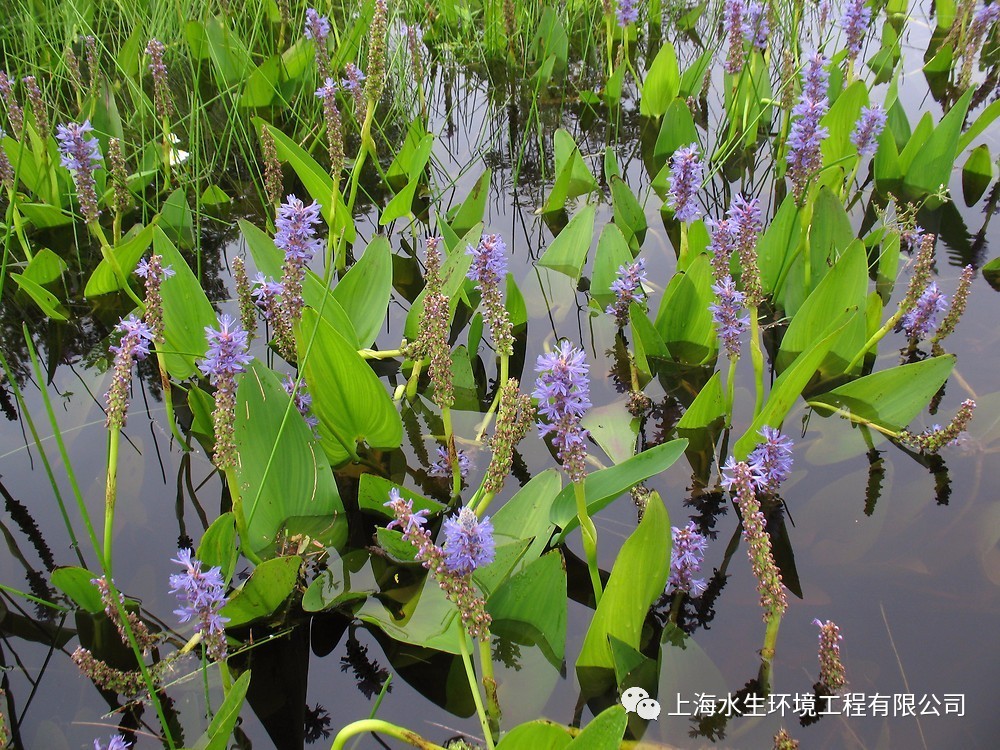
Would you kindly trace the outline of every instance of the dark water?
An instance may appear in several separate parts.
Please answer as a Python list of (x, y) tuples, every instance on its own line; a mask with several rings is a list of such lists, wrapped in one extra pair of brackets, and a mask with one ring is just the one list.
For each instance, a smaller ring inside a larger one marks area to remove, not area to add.
[[(943, 451), (943, 466), (924, 467), (888, 443), (877, 444), (883, 475), (873, 480), (863, 436), (846, 422), (807, 414), (800, 401), (784, 424), (796, 441), (796, 468), (783, 493), (803, 599), (792, 598), (778, 638), (775, 693), (809, 693), (817, 675), (815, 618), (835, 620), (841, 628), (850, 691), (867, 706), (864, 716), (830, 715), (803, 728), (791, 713), (731, 721), (717, 747), (764, 748), (782, 725), (810, 748), (993, 748), (1000, 726), (991, 685), (1000, 653), (994, 633), (1000, 612), (1000, 517), (993, 482), (1000, 481), (992, 456), (1000, 446), (1000, 400), (995, 373), (1000, 299), (977, 275), (966, 316), (947, 346), (959, 359), (935, 421), (946, 422), (962, 399), (974, 396), (980, 405), (968, 441)], [(560, 336), (583, 344), (592, 363), (595, 404), (624, 403), (607, 374), (615, 334), (608, 316), (590, 317), (586, 298), (569, 278), (532, 265), (553, 234), (534, 212), (546, 191), (537, 138), (551, 151), (551, 132), (559, 123), (571, 131), (598, 175), (605, 139), (614, 141), (631, 189), (644, 200), (650, 179), (639, 158), (625, 159), (639, 144), (638, 118), (627, 111), (614, 123), (569, 106), (542, 104), (535, 122), (503, 90), (471, 77), (435, 86), (435, 184), (457, 183), (439, 201), (461, 201), (482, 171), (481, 153), (494, 171), (485, 225), (506, 238), (530, 318), (524, 355), (526, 382), (535, 357)], [(117, 584), (169, 627), (174, 624), (167, 582), (179, 540), (195, 539), (223, 508), (222, 484), (202, 450), (185, 455), (172, 444), (161, 404), (146, 372), (135, 387), (120, 463), (115, 545)], [(252, 629), (255, 686), (241, 724), (244, 747), (298, 747), (304, 705), (324, 707), (332, 730), (369, 715), (373, 702), (342, 669), (343, 658), (366, 647), (372, 674), (389, 665), (383, 640), (336, 617), (322, 617), (282, 638), (263, 628)], [(24, 748), (81, 748), (116, 731), (120, 718), (68, 659), (76, 639), (55, 650), (38, 631), (38, 613), (20, 599), (4, 597), (3, 680)], [(756, 675), (763, 632), (754, 580), (742, 548), (733, 556), (711, 626), (697, 631), (684, 652), (665, 646), (659, 696), (664, 712), (643, 738), (661, 746), (701, 747), (709, 740), (688, 737), (692, 719), (666, 712), (691, 713), (699, 695), (733, 693)], [(89, 364), (105, 329), (85, 323), (68, 330), (32, 322), (51, 380), (46, 386), (77, 478), (93, 519), (102, 517), (106, 440), (101, 405), (110, 375)], [(0, 521), (10, 554), (0, 556), (0, 582), (38, 592), (47, 554), (57, 564), (79, 564), (23, 417), (0, 432), (0, 472), (8, 506)], [(565, 679), (533, 648), (521, 647), (516, 669), (497, 666), (505, 728), (539, 716), (570, 724), (580, 709), (573, 665), (591, 611), (571, 600)], [(965, 262), (980, 265), (995, 253), (1000, 233), (978, 206), (964, 207), (958, 170), (951, 186), (956, 206), (919, 217), (925, 229), (939, 232), (937, 282), (950, 295)], [(448, 695), (459, 696), (441, 670), (426, 672), (416, 687), (395, 676), (378, 715), (440, 742), (459, 733), (479, 734), (477, 720), (442, 709)], [(648, 232), (642, 247), (654, 288), (649, 307), (655, 311), (674, 266), (674, 252), (654, 194), (647, 201)], [(204, 728), (202, 676), (191, 659), (181, 663), (168, 690), (188, 744)], [(927, 34), (915, 20), (903, 52), (908, 62), (900, 88), (913, 122), (924, 108), (941, 115), (918, 68)], [(203, 247), (206, 283), (224, 310), (233, 311), (227, 271), (218, 275), (210, 247), (220, 245), (219, 267), (245, 248), (225, 223), (211, 225)], [(65, 471), (46, 419), (36, 381), (24, 385), (28, 406), (77, 533), (83, 534)], [(602, 567), (608, 569), (637, 519), (625, 496), (597, 517)], [(683, 459), (651, 483), (664, 497), (674, 525), (683, 525), (690, 514), (691, 467)], [(946, 710), (934, 700), (964, 700), (964, 716), (894, 716), (898, 694), (912, 694), (917, 710)], [(731, 509), (719, 517), (704, 569), (720, 565), (737, 522)], [(554, 465), (542, 443), (531, 433), (521, 446), (522, 478)], [(397, 346), (407, 302), (397, 293), (380, 347)], [(748, 424), (749, 378), (742, 379), (737, 397), (736, 429)], [(4, 342), (16, 347), (21, 312), (6, 309)], [(457, 413), (457, 434), (471, 437), (478, 412)], [(881, 345), (879, 367), (895, 365), (898, 355), (889, 339)], [(376, 231), (377, 211), (358, 219), (361, 237)], [(1000, 134), (995, 126), (975, 141), (1000, 149)], [(870, 715), (879, 695), (887, 701), (888, 717)], [(220, 698), (218, 671), (208, 670), (215, 703)], [(669, 407), (662, 388), (654, 382), (646, 392)], [(598, 213), (598, 231), (611, 214), (606, 201)], [(419, 465), (413, 445), (404, 448), (408, 465)], [(526, 160), (514, 178), (514, 164), (523, 145)], [(482, 453), (473, 458), (481, 472), (489, 459)], [(379, 747), (373, 739), (362, 738), (357, 748)], [(340, 490), (349, 496), (352, 479), (344, 476)], [(143, 718), (156, 728), (155, 714), (148, 707)], [(764, 188), (765, 215), (775, 207)], [(710, 203), (705, 212), (716, 216), (723, 206)], [(66, 627), (87, 627), (70, 615)], [(517, 488), (512, 481), (497, 505)], [(97, 316), (113, 323), (115, 310)], [(575, 536), (569, 548), (583, 556)], [(584, 724), (594, 707), (581, 709)]]

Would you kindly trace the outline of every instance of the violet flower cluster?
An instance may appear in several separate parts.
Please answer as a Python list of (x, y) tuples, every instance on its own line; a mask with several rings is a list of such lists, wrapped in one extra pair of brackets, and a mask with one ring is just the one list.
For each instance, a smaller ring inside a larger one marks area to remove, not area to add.
[(37, 131), (40, 138), (44, 141), (48, 141), (50, 124), (40, 88), (37, 83), (35, 76), (27, 76), (22, 79), (28, 93), (28, 98), (31, 105)]
[(341, 87), (345, 93), (349, 94), (354, 98), (356, 115), (359, 119), (363, 116), (365, 107), (364, 91), (364, 87), (363, 83), (366, 79), (364, 72), (353, 63), (348, 62), (345, 66), (345, 71), (346, 77), (341, 80)]
[(5, 106), (12, 131), (15, 138), (20, 138), (23, 134), (23, 109), (18, 101), (13, 88), (13, 84), (6, 71), (0, 70), (0, 97), (3, 101)]
[(618, 0), (616, 15), (619, 27), (624, 28), (633, 23), (638, 22), (639, 12), (637, 0)]
[(825, 623), (815, 618), (812, 622), (820, 628), (818, 653), (820, 666), (819, 686), (826, 695), (837, 695), (847, 683), (845, 670), (840, 657), (840, 648), (839, 643), (842, 639), (839, 627), (833, 622), (828, 619)]
[(174, 612), (183, 624), (195, 620), (195, 630), (201, 637), (210, 658), (221, 661), (226, 655), (225, 623), (229, 621), (219, 613), (226, 603), (225, 586), (220, 567), (216, 566), (203, 572), (201, 561), (194, 558), (192, 549), (181, 548), (178, 552), (178, 558), (171, 560), (185, 568), (184, 572), (170, 575), (170, 593), (176, 593), (180, 607)]
[(700, 188), (703, 174), (703, 167), (700, 161), (697, 142), (676, 150), (670, 160), (670, 187), (667, 198), (668, 205), (674, 212), (677, 221), (682, 222), (692, 221), (702, 216), (696, 200), (697, 193)]
[(458, 575), (468, 575), (478, 568), (493, 562), (495, 555), (495, 546), (492, 523), (488, 516), (480, 520), (474, 511), (467, 507), (462, 507), (458, 514), (445, 520), (442, 528), (445, 539), (443, 547), (444, 555), (444, 564), (449, 571)]
[(698, 532), (693, 520), (683, 528), (672, 527), (673, 546), (669, 579), (667, 585), (667, 593), (682, 592), (694, 598), (700, 597), (707, 587), (705, 580), (693, 577), (701, 571), (701, 566), (708, 543), (707, 538)]
[(780, 573), (774, 559), (771, 542), (766, 530), (765, 520), (755, 489), (755, 472), (747, 462), (736, 462), (731, 456), (724, 468), (722, 485), (735, 493), (743, 524), (743, 537), (748, 546), (748, 555), (754, 574), (758, 581), (758, 591), (765, 621), (781, 616), (787, 608), (787, 601)]
[(774, 493), (785, 480), (790, 476), (793, 462), (793, 441), (775, 428), (765, 424), (758, 433), (765, 439), (748, 456), (747, 462), (750, 467), (752, 479), (758, 492), (765, 493)]
[(902, 328), (910, 339), (919, 339), (926, 338), (937, 328), (938, 316), (948, 309), (947, 296), (941, 293), (935, 282), (931, 282), (923, 291), (913, 307), (904, 314), (900, 322)]
[[(391, 509), (395, 518), (386, 528), (399, 528), (403, 538), (416, 548), (416, 558), (435, 578), (448, 599), (458, 608), (464, 628), (473, 638), (484, 640), (488, 638), (491, 619), (483, 599), (475, 590), (469, 574), (479, 565), (492, 561), (495, 553), (492, 525), (487, 517), (478, 522), (471, 510), (465, 509), (456, 517), (445, 522), (446, 546), (452, 545), (449, 551), (436, 546), (425, 526), (428, 510), (413, 511), (412, 500), (403, 500), (397, 488), (392, 488), (385, 506)], [(472, 518), (462, 517), (462, 513), (472, 514)]]
[(2, 141), (7, 136), (2, 127), (0, 130), (0, 184), (8, 188), (12, 188), (15, 173), (5, 150), (2, 145)]
[(877, 141), (887, 123), (887, 114), (881, 106), (877, 104), (871, 107), (862, 108), (860, 116), (850, 137), (851, 143), (854, 144), (860, 156), (872, 156), (877, 149)]
[(803, 85), (801, 97), (793, 109), (793, 120), (788, 139), (789, 150), (787, 156), (789, 177), (792, 183), (796, 202), (802, 205), (813, 177), (823, 166), (821, 143), (828, 135), (828, 129), (819, 123), (830, 107), (826, 92), (826, 82), (828, 74), (825, 70), (826, 58), (816, 52), (808, 61), (803, 77)]
[(619, 328), (623, 328), (629, 323), (629, 310), (632, 302), (639, 303), (644, 302), (643, 284), (646, 280), (645, 260), (640, 258), (633, 263), (620, 266), (616, 280), (610, 284), (610, 288), (616, 295), (616, 302), (606, 308), (606, 314), (614, 315), (616, 323)]
[(262, 272), (258, 272), (252, 281), (253, 285), (251, 296), (256, 306), (263, 313), (265, 320), (271, 321), (277, 319), (280, 315), (281, 297), (283, 293), (282, 283), (269, 277), (265, 277)]
[(160, 255), (153, 253), (149, 259), (141, 259), (134, 272), (145, 281), (145, 302), (146, 306), (145, 319), (153, 335), (154, 343), (163, 343), (164, 336), (163, 306), (161, 292), (161, 286), (163, 281), (176, 275), (171, 266), (164, 266)]
[(716, 282), (721, 282), (725, 277), (730, 276), (731, 257), (736, 248), (734, 235), (731, 230), (730, 223), (727, 219), (713, 220), (707, 218), (706, 223), (710, 230), (710, 239), (708, 250), (712, 256), (713, 275)]
[(499, 234), (483, 234), (478, 247), (468, 246), (466, 253), (474, 259), (467, 276), (476, 283), (482, 295), (486, 319), (491, 329), (497, 353), (509, 357), (513, 352), (513, 335), (508, 313), (503, 301), (501, 283), (506, 279), (507, 269), (507, 246)]
[(248, 352), (248, 333), (226, 313), (219, 317), (219, 328), (205, 327), (209, 346), (206, 356), (197, 366), (216, 388), (213, 418), (215, 437), (215, 451), (213, 459), (216, 466), (223, 470), (235, 466), (237, 460), (235, 442), (236, 374), (243, 372), (252, 359)]
[(101, 743), (98, 739), (95, 739), (93, 744), (94, 750), (128, 750), (132, 745), (126, 742), (124, 736), (120, 735), (113, 735), (106, 746)]
[(274, 245), (285, 253), (281, 283), (282, 288), (280, 314), (273, 319), (276, 330), (276, 340), (283, 356), (289, 361), (295, 358), (293, 327), (301, 318), (304, 302), (302, 296), (302, 286), (306, 273), (306, 266), (316, 253), (322, 251), (324, 242), (316, 236), (316, 226), (321, 223), (319, 204), (314, 201), (308, 205), (294, 195), (289, 195), (284, 203), (279, 206), (275, 222), (276, 230)]
[(765, 4), (758, 2), (750, 2), (746, 5), (742, 23), (742, 32), (745, 40), (757, 49), (762, 50), (767, 46), (767, 42), (770, 35), (770, 25)]
[(331, 30), (329, 19), (321, 14), (314, 8), (307, 8), (305, 16), (304, 37), (315, 42), (315, 59), (320, 76), (320, 80), (324, 80), (330, 76), (329, 63), (328, 40)]
[(934, 425), (930, 428), (918, 433), (913, 433), (907, 430), (901, 431), (898, 436), (899, 441), (914, 447), (923, 453), (936, 453), (946, 446), (956, 445), (959, 441), (971, 422), (976, 406), (976, 402), (970, 398), (962, 402), (955, 416), (947, 426)]
[(841, 19), (841, 26), (845, 32), (849, 63), (853, 64), (860, 53), (864, 37), (871, 22), (871, 11), (865, 4), (864, 0), (847, 0), (846, 8)]
[(728, 213), (728, 226), (733, 236), (733, 245), (740, 258), (742, 287), (746, 296), (745, 302), (746, 308), (756, 308), (763, 302), (763, 292), (757, 254), (757, 244), (762, 228), (762, 216), (758, 198), (746, 199), (738, 193)]
[(71, 123), (57, 126), (56, 135), (61, 155), (61, 164), (72, 172), (76, 186), (77, 194), (81, 210), (87, 223), (95, 222), (100, 215), (97, 203), (94, 169), (103, 162), (98, 141), (95, 137), (87, 137), (93, 128), (88, 119), (81, 124)]
[[(583, 349), (577, 349), (567, 340), (560, 342), (555, 351), (538, 356), (535, 369), (539, 373), (533, 395), (538, 401), (538, 428), (540, 438), (552, 433), (558, 457), (572, 482), (582, 482), (586, 474), (585, 464), (588, 432), (581, 424), (582, 417), (590, 407), (588, 367)], [(541, 421), (541, 417), (547, 418), (548, 422)]]
[(118, 345), (112, 345), (108, 348), (115, 354), (112, 381), (109, 389), (105, 396), (107, 405), (106, 427), (110, 429), (120, 429), (125, 426), (128, 406), (128, 390), (131, 379), (133, 361), (143, 359), (150, 354), (150, 346), (154, 341), (154, 333), (147, 324), (133, 314), (121, 320), (115, 329), (115, 334), (122, 336)]
[(749, 328), (750, 316), (744, 313), (745, 294), (737, 289), (731, 276), (727, 275), (711, 287), (720, 302), (709, 305), (709, 309), (711, 313), (719, 335), (730, 359), (735, 361), (740, 355), (740, 335)]

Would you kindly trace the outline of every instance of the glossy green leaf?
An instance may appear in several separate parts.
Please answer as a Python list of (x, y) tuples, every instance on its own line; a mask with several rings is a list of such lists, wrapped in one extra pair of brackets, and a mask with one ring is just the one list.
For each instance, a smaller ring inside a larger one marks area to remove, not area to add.
[(595, 256), (591, 280), (590, 295), (603, 309), (616, 299), (616, 295), (611, 289), (611, 284), (617, 279), (619, 268), (632, 262), (633, 258), (626, 239), (621, 229), (614, 223), (609, 222), (604, 226), (599, 239)]
[(942, 355), (914, 363), (898, 366), (863, 377), (811, 399), (809, 403), (822, 413), (824, 404), (832, 406), (887, 429), (897, 431), (906, 427), (912, 419), (924, 409), (933, 396), (947, 380), (955, 364), (955, 357), (951, 355)]
[(979, 201), (992, 181), (993, 177), (993, 162), (987, 144), (981, 144), (971, 152), (963, 168), (962, 177), (963, 195), (967, 206), (971, 207)]
[(432, 150), (434, 137), (432, 134), (427, 134), (420, 142), (414, 152), (408, 167), (408, 181), (405, 187), (392, 198), (382, 211), (379, 221), (379, 226), (385, 226), (400, 218), (413, 215), (411, 210), (416, 191), (423, 178), (423, 173)]
[(703, 254), (693, 259), (684, 273), (675, 274), (668, 284), (662, 299), (655, 324), (673, 358), (685, 364), (698, 365), (714, 360), (718, 350), (718, 339), (709, 306), (715, 302), (715, 296), (711, 289), (713, 278), (710, 258)]
[(733, 447), (732, 454), (739, 461), (744, 460), (761, 439), (759, 432), (763, 426), (779, 427), (801, 393), (812, 377), (843, 330), (849, 313), (844, 313), (826, 328), (827, 334), (808, 350), (795, 359), (792, 365), (775, 380), (764, 406), (751, 425)]
[(619, 464), (634, 456), (639, 426), (639, 420), (631, 415), (627, 410), (624, 402), (620, 401), (590, 408), (580, 422), (590, 432), (590, 436), (604, 451), (614, 464)]
[(905, 185), (913, 197), (920, 197), (936, 192), (941, 185), (947, 186), (950, 182), (950, 177), (958, 151), (958, 143), (962, 128), (974, 91), (971, 87), (945, 114), (924, 145), (914, 155), (912, 162), (906, 170)]
[(20, 273), (10, 273), (9, 276), (24, 293), (28, 295), (49, 318), (56, 321), (64, 322), (68, 320), (69, 313), (55, 295), (34, 281)]
[(313, 579), (302, 598), (302, 609), (307, 612), (318, 612), (341, 607), (376, 594), (379, 590), (375, 575), (372, 571), (368, 552), (364, 550), (355, 550), (342, 556), (332, 554), (323, 571)]
[(792, 319), (784, 335), (776, 361), (776, 370), (783, 371), (823, 333), (830, 321), (838, 319), (844, 312), (850, 313), (850, 322), (819, 368), (827, 376), (843, 373), (847, 365), (867, 338), (865, 316), (868, 281), (867, 255), (861, 241), (854, 241), (804, 302)]
[(567, 275), (576, 280), (580, 277), (592, 242), (596, 212), (595, 205), (586, 205), (577, 213), (547, 247), (537, 264)]
[[(336, 297), (315, 273), (307, 268), (302, 291), (304, 302), (317, 311), (322, 311), (322, 317), (346, 339), (362, 348), (352, 320)], [(258, 269), (263, 275), (277, 280), (281, 279), (284, 254), (274, 244), (273, 239), (264, 232), (246, 220), (240, 219), (238, 223), (244, 239)]]
[(644, 310), (637, 303), (633, 302), (630, 305), (630, 319), (634, 341), (633, 342), (636, 363), (641, 373), (648, 377), (652, 377), (655, 366), (651, 360), (670, 360), (670, 354), (659, 332), (649, 320)]
[(492, 170), (486, 169), (476, 182), (450, 222), (452, 230), (460, 236), (466, 234), (474, 227), (483, 221), (492, 174)]
[(251, 671), (247, 670), (241, 674), (228, 690), (222, 703), (216, 711), (206, 732), (194, 745), (192, 750), (227, 750), (229, 741), (240, 715), (251, 680)]
[(623, 739), (628, 720), (628, 716), (623, 706), (615, 705), (606, 709), (594, 718), (567, 747), (567, 750), (618, 750)]
[(220, 89), (237, 88), (254, 68), (249, 52), (243, 43), (227, 24), (224, 16), (219, 16), (210, 16), (205, 23), (205, 35), (209, 55), (216, 73), (217, 83)]
[(43, 247), (35, 253), (34, 257), (29, 261), (23, 272), (24, 277), (40, 285), (49, 284), (59, 279), (69, 266), (63, 259), (48, 248)]
[(652, 491), (642, 520), (636, 529), (623, 544), (613, 566), (610, 578), (587, 631), (576, 666), (581, 682), (591, 685), (607, 680), (614, 681), (614, 660), (608, 637), (613, 636), (634, 649), (639, 650), (643, 623), (650, 607), (663, 593), (670, 567), (671, 535), (668, 513), (658, 493)]
[(720, 371), (716, 371), (705, 385), (699, 390), (698, 394), (676, 425), (677, 430), (696, 430), (706, 428), (725, 414), (725, 400), (721, 380), (722, 375)]
[(230, 204), (232, 200), (228, 194), (218, 185), (212, 184), (207, 187), (203, 192), (200, 199), (202, 204), (207, 207), (214, 208)]
[[(123, 272), (129, 274), (149, 247), (153, 239), (154, 225), (151, 224), (122, 239), (112, 250)], [(117, 291), (122, 288), (119, 281), (107, 260), (102, 259), (89, 278), (84, 291), (86, 297), (93, 297)]]
[(398, 447), (402, 439), (402, 424), (398, 413), (385, 387), (367, 364), (357, 353), (353, 344), (346, 341), (329, 323), (308, 308), (303, 311), (303, 317), (297, 337), (298, 355), (313, 402), (313, 412), (320, 420), (319, 432), (322, 445), (332, 463), (340, 463), (347, 460), (358, 445), (364, 442), (374, 448), (391, 449)]
[(361, 257), (333, 289), (332, 296), (339, 303), (353, 324), (359, 346), (363, 348), (371, 346), (384, 326), (388, 306), (392, 291), (392, 255), (388, 239), (380, 234), (371, 241)]
[[(614, 222), (621, 229), (623, 233), (636, 248), (639, 246), (648, 226), (645, 214), (642, 206), (629, 187), (621, 177), (613, 176), (610, 180), (612, 198)], [(634, 244), (631, 239), (635, 238)]]
[(654, 155), (658, 167), (665, 164), (667, 159), (678, 149), (698, 141), (698, 135), (690, 109), (685, 99), (675, 98), (669, 105), (663, 117), (660, 129), (654, 148)]
[[(588, 474), (585, 480), (585, 490), (589, 514), (594, 515), (636, 484), (666, 470), (682, 455), (688, 444), (687, 440), (675, 439), (644, 451), (617, 465)], [(557, 541), (561, 542), (578, 524), (573, 484), (568, 484), (559, 494), (552, 506), (550, 520), (562, 529)]]
[(249, 579), (231, 595), (228, 602), (221, 610), (221, 615), (230, 619), (226, 627), (232, 628), (271, 616), (286, 600), (295, 588), (302, 560), (299, 556), (289, 556), (266, 560), (255, 568)]
[(519, 539), (534, 539), (525, 559), (529, 560), (537, 558), (546, 546), (556, 528), (550, 519), (551, 508), (562, 487), (561, 473), (556, 470), (548, 469), (535, 475), (508, 500), (491, 515), (495, 536)]
[(525, 568), (502, 584), (488, 599), (487, 608), (493, 619), (492, 632), (522, 645), (538, 645), (549, 660), (558, 668), (564, 659), (567, 618), (567, 586), (566, 573), (561, 554), (558, 550), (554, 550), (528, 564)]
[(279, 92), (279, 88), (282, 78), (282, 58), (278, 55), (272, 55), (263, 62), (247, 76), (243, 92), (239, 100), (239, 106), (246, 108), (259, 108), (271, 106)]
[(376, 598), (370, 596), (355, 615), (361, 620), (378, 627), (395, 640), (452, 654), (459, 654), (459, 638), (467, 637), (462, 629), (456, 606), (446, 599), (445, 595), (435, 580), (428, 576), (413, 596), (399, 607), (394, 602), (392, 611)]
[(598, 183), (584, 161), (579, 148), (569, 133), (563, 129), (558, 129), (553, 137), (555, 157), (555, 183), (541, 212), (546, 213), (563, 209), (568, 199), (592, 192), (598, 188)]
[(828, 165), (840, 163), (845, 171), (850, 169), (857, 155), (857, 150), (850, 139), (863, 106), (867, 106), (869, 101), (865, 81), (857, 80), (841, 93), (821, 121), (821, 125), (827, 128), (829, 133), (828, 137), (822, 141), (823, 162)]
[(206, 326), (218, 327), (217, 316), (202, 287), (182, 255), (159, 227), (154, 227), (153, 246), (155, 252), (163, 257), (163, 265), (172, 267), (174, 275), (164, 279), (161, 286), (163, 309), (165, 346), (163, 357), (168, 373), (176, 379), (182, 380), (196, 373), (195, 361), (204, 357), (208, 345), (205, 333)]
[(26, 203), (18, 202), (18, 208), (27, 220), (36, 228), (40, 230), (56, 228), (73, 224), (73, 216), (57, 206), (43, 203)]
[(187, 201), (185, 193), (181, 187), (172, 192), (163, 205), (160, 214), (159, 227), (171, 241), (184, 248), (191, 248), (195, 245), (193, 215)]
[(997, 119), (1000, 115), (1000, 99), (993, 102), (980, 113), (969, 127), (959, 138), (957, 147), (958, 153), (962, 152)]
[(205, 569), (218, 566), (221, 570), (224, 578), (228, 580), (232, 578), (238, 555), (238, 550), (236, 540), (236, 531), (235, 516), (231, 511), (221, 515), (211, 524), (202, 537), (197, 549), (196, 556), (202, 563)]
[(787, 273), (787, 269), (791, 264), (794, 253), (798, 246), (801, 232), (801, 222), (800, 213), (793, 195), (789, 194), (782, 202), (774, 218), (762, 235), (758, 243), (758, 261), (761, 272), (762, 283), (765, 293), (774, 293), (780, 281)]
[(643, 81), (640, 102), (640, 114), (649, 117), (660, 117), (666, 112), (669, 105), (678, 95), (680, 84), (680, 73), (674, 47), (668, 42), (664, 42), (655, 57)]
[(573, 739), (565, 729), (546, 720), (537, 720), (517, 726), (507, 733), (496, 746), (496, 750), (523, 750), (527, 748), (534, 750), (563, 750)]
[(292, 516), (330, 516), (344, 510), (337, 488), (319, 445), (289, 397), (277, 375), (259, 361), (254, 361), (240, 379), (237, 392), (235, 440), (239, 456), (236, 469), (250, 539), (242, 541), (255, 551), (260, 551), (273, 543), (285, 520)]
[(51, 582), (56, 588), (67, 596), (78, 606), (82, 609), (93, 614), (104, 612), (104, 607), (98, 587), (90, 582), (98, 576), (83, 568), (70, 566), (55, 568), (51, 574)]

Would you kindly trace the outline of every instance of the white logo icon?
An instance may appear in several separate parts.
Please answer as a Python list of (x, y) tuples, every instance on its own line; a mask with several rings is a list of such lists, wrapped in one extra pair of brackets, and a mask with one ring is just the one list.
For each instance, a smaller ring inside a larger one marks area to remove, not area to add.
[(658, 701), (650, 698), (648, 693), (643, 688), (633, 687), (624, 691), (621, 696), (621, 702), (627, 712), (633, 712), (637, 713), (639, 717), (645, 720), (657, 720), (661, 710)]
[(644, 720), (657, 720), (661, 711), (660, 704), (655, 699), (646, 698), (638, 702), (636, 709), (636, 713)]

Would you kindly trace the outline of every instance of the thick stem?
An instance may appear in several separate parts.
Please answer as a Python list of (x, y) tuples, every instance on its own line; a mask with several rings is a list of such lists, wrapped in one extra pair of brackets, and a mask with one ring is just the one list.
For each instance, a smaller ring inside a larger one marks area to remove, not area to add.
[(900, 307), (894, 315), (890, 317), (882, 327), (872, 335), (850, 362), (844, 371), (849, 374), (862, 361), (865, 355), (895, 327), (904, 314), (904, 310)]
[(474, 672), (467, 640), (469, 636), (464, 629), (459, 628), (459, 644), (461, 656), (464, 664), (469, 684), (487, 745), (489, 750), (494, 750), (494, 740), (479, 689), (479, 685)]
[(489, 633), (488, 632), (478, 641), (482, 675), (482, 682), (486, 697), (486, 708), (490, 726), (490, 733), (495, 740), (499, 738), (500, 728), (500, 721), (502, 714), (499, 703), (495, 675), (493, 668)]
[(765, 695), (769, 695), (771, 691), (773, 664), (778, 630), (781, 623), (781, 613), (775, 613), (768, 619), (765, 635), (764, 645), (761, 651), (761, 667), (759, 673), (759, 682)]
[(588, 512), (584, 485), (584, 481), (574, 482), (574, 493), (581, 530), (584, 549), (595, 598), (595, 605), (599, 604), (602, 596), (603, 590), (598, 567), (597, 548), (597, 530)]
[(230, 492), (237, 529), (241, 540), (241, 550), (246, 558), (256, 565), (260, 565), (263, 560), (251, 549), (249, 530), (243, 507), (238, 478), (233, 467), (226, 467), (225, 474)]
[(394, 725), (382, 720), (372, 719), (366, 719), (353, 722), (338, 732), (331, 746), (331, 750), (344, 750), (347, 740), (357, 735), (369, 733), (379, 733), (394, 737), (422, 750), (446, 750), (443, 747), (424, 739), (416, 733), (401, 727)]
[(500, 354), (500, 374), (495, 396), (489, 408), (479, 426), (476, 436), (476, 442), (481, 442), (483, 435), (488, 428), (498, 407), (500, 396), (509, 378), (509, 354)]
[(758, 317), (758, 310), (755, 306), (749, 308), (750, 320), (750, 354), (755, 376), (755, 400), (754, 419), (760, 414), (764, 401), (764, 378), (763, 367), (764, 363), (760, 337), (760, 329)]
[(460, 497), (462, 480), (460, 463), (458, 459), (454, 436), (450, 407), (442, 405), (441, 409), (445, 435), (446, 446), (452, 471), (452, 499)]
[(112, 427), (109, 432), (105, 503), (103, 550), (104, 559), (107, 570), (112, 571), (112, 547), (117, 488), (117, 476), (120, 430), (116, 427)]

